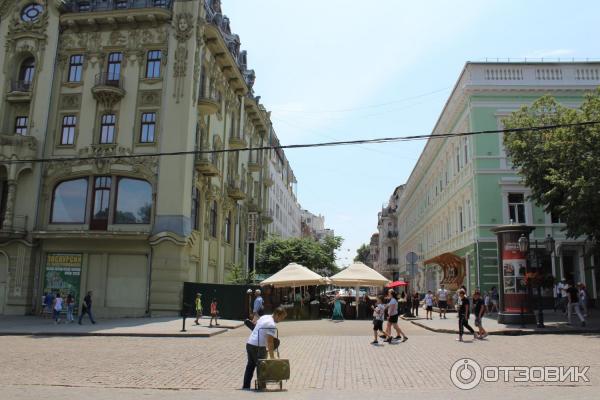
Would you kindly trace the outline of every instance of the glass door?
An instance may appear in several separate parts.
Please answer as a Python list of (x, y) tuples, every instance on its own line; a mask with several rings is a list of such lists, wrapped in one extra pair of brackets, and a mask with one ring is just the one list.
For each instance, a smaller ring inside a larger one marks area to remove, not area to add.
[(94, 184), (93, 205), (90, 226), (90, 230), (106, 230), (108, 225), (111, 181), (111, 177), (96, 177), (94, 180)]

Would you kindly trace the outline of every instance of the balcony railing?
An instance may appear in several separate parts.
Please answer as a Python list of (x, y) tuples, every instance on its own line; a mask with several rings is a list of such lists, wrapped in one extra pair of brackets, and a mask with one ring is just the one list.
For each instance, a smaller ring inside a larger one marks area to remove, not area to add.
[(397, 238), (398, 236), (398, 231), (392, 230), (394, 231), (388, 231), (387, 236), (387, 237), (391, 239), (392, 238)]
[(65, 6), (65, 10), (68, 12), (83, 12), (106, 11), (125, 9), (157, 8), (171, 9), (174, 0), (82, 0), (73, 2), (69, 5)]
[(20, 80), (16, 81), (11, 81), (11, 86), (10, 84), (11, 92), (31, 92), (32, 88), (32, 81), (29, 81)]
[(387, 261), (387, 265), (398, 265), (398, 259), (396, 258), (388, 258)]
[(113, 74), (109, 73), (102, 73), (95, 76), (95, 86), (107, 86), (116, 88), (123, 89), (124, 85), (124, 78), (120, 75)]

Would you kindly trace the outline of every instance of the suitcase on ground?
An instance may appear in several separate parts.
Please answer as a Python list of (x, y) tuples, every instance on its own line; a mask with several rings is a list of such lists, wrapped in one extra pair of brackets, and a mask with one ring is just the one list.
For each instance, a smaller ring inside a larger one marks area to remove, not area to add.
[(283, 390), (282, 380), (289, 380), (290, 376), (290, 364), (288, 359), (279, 359), (279, 340), (277, 336), (274, 344), (278, 359), (262, 359), (258, 360), (257, 369), (257, 378), (255, 382), (256, 389), (261, 390), (266, 390), (266, 383), (272, 383), (279, 384), (279, 389)]

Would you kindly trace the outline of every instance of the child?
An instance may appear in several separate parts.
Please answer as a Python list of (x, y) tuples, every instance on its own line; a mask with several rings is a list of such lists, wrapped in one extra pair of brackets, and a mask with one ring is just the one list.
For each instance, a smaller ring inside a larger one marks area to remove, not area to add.
[(373, 310), (373, 327), (374, 341), (370, 344), (378, 344), (378, 340), (377, 335), (379, 331), (383, 335), (384, 341), (387, 337), (387, 336), (383, 329), (384, 314), (385, 310), (385, 306), (383, 303), (383, 299), (382, 295), (377, 297), (377, 302), (376, 306), (370, 306)]
[(428, 319), (432, 320), (433, 300), (433, 295), (431, 290), (429, 290), (426, 295), (424, 299), (425, 304), (426, 308), (426, 319)]
[(486, 308), (484, 302), (481, 298), (480, 291), (475, 291), (473, 295), (473, 309), (475, 317), (475, 325), (478, 329), (478, 334), (477, 339), (483, 339), (488, 336), (488, 334), (482, 325), (482, 318), (486, 311)]
[(213, 297), (210, 307), (211, 318), (209, 327), (210, 327), (214, 326), (212, 324), (213, 318), (215, 321), (215, 326), (219, 326), (217, 318), (218, 318), (217, 300), (214, 298)]
[(199, 293), (196, 294), (195, 305), (196, 316), (195, 323), (196, 325), (200, 325), (199, 322), (199, 318), (203, 317), (202, 316), (202, 311), (201, 294)]

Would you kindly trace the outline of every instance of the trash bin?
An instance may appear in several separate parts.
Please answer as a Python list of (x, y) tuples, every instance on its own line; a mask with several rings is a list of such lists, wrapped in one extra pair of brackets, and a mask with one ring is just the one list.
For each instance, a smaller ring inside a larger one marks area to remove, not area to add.
[(310, 303), (310, 319), (313, 320), (317, 320), (319, 319), (320, 307), (320, 302), (315, 300)]

